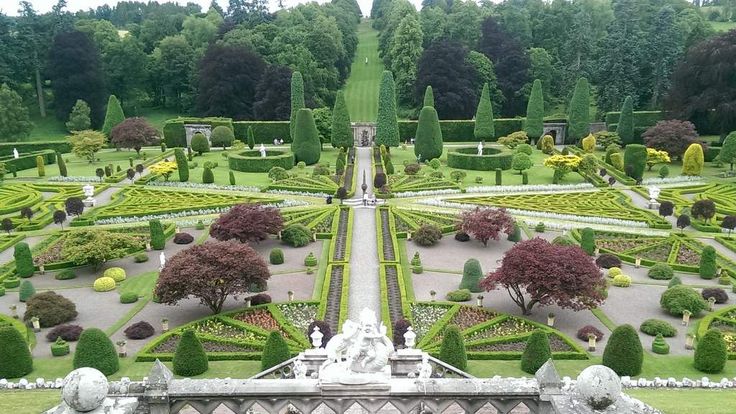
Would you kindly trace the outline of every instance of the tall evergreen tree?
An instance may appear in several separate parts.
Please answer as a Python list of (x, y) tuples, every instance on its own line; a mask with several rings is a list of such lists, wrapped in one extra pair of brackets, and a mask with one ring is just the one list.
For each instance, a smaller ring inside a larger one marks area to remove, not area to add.
[(295, 137), (296, 117), (300, 109), (305, 108), (304, 89), (304, 84), (301, 72), (297, 71), (292, 73), (291, 84), (290, 129), (290, 135), (293, 142)]
[(485, 141), (492, 141), (495, 137), (495, 131), (493, 110), (489, 94), (489, 87), (487, 83), (483, 87), (480, 100), (478, 104), (475, 117), (474, 136), (476, 140)]
[(114, 127), (121, 123), (125, 120), (125, 116), (122, 108), (119, 101), (115, 95), (110, 95), (108, 101), (104, 123), (102, 127), (102, 131), (109, 139), (111, 131)]
[(641, 136), (637, 140), (634, 135), (633, 101), (631, 96), (626, 96), (621, 110), (616, 132), (619, 136), (623, 144), (626, 145), (633, 143), (641, 143)]
[(87, 103), (80, 99), (81, 100), (77, 100), (69, 116), (68, 120), (65, 124), (69, 132), (85, 130), (90, 129), (91, 125), (90, 112), (91, 111)]
[(434, 107), (434, 97), (433, 90), (431, 85), (427, 85), (426, 89), (425, 90), (423, 102), (423, 107), (427, 106)]
[(419, 161), (427, 161), (441, 157), (443, 150), (442, 133), (440, 128), (439, 121), (436, 110), (429, 106), (425, 106), (421, 111), (419, 116), (415, 138), (415, 142), (414, 151), (415, 155)]
[(338, 148), (348, 148), (353, 146), (354, 142), (349, 112), (346, 104), (343, 91), (338, 91), (337, 94), (334, 107), (332, 114), (331, 135), (331, 142), (333, 147)]
[(653, 72), (652, 77), (651, 96), (650, 103), (653, 108), (660, 107), (669, 89), (673, 71), (683, 52), (683, 34), (679, 26), (676, 12), (669, 4), (658, 10), (647, 44), (649, 50), (647, 54)]
[(64, 159), (61, 153), (57, 152), (56, 154), (56, 158), (57, 164), (59, 171), (59, 175), (63, 177), (67, 177), (68, 173), (66, 164), (65, 163)]
[(308, 165), (316, 164), (320, 158), (321, 145), (319, 135), (313, 115), (311, 110), (307, 108), (301, 108), (297, 114), (296, 118), (293, 142), (292, 141), (291, 148), (297, 162), (303, 161)]
[(537, 140), (543, 135), (544, 109), (544, 98), (542, 90), (542, 85), (540, 80), (536, 79), (533, 84), (527, 107), (526, 119), (524, 125), (524, 129), (528, 137), (533, 141)]
[(181, 148), (176, 148), (174, 152), (180, 182), (187, 182), (189, 178), (189, 170), (188, 161), (183, 149)]
[(378, 108), (375, 144), (378, 146), (394, 147), (398, 146), (400, 141), (396, 108), (396, 97), (393, 77), (390, 71), (384, 71), (382, 77), (380, 86)]
[(568, 119), (567, 142), (577, 143), (590, 133), (590, 89), (589, 84), (586, 78), (580, 78), (577, 83), (571, 99), (569, 107)]
[(422, 53), (423, 32), (415, 13), (408, 13), (400, 22), (394, 34), (392, 45), (389, 53), (391, 65), (391, 69), (395, 77), (397, 96), (399, 102), (406, 105), (411, 105), (414, 101), (414, 87), (417, 76), (417, 63)]
[(27, 108), (23, 106), (21, 97), (6, 84), (0, 85), (0, 112), (2, 115), (0, 118), (0, 139), (5, 140), (22, 139), (28, 136), (34, 125), (30, 121)]

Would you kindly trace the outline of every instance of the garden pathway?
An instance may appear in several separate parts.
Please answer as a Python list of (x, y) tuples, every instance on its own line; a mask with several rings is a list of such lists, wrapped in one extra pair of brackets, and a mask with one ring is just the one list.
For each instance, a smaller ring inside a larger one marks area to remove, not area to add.
[[(352, 241), (350, 261), (350, 283), (348, 309), (348, 317), (352, 320), (358, 320), (360, 311), (364, 308), (375, 310), (376, 314), (380, 319), (380, 304), (381, 298), (379, 276), (379, 267), (376, 236), (376, 221), (375, 210), (360, 206), (353, 209), (354, 215)], [(364, 172), (367, 177), (372, 177), (371, 164), (371, 148), (356, 148), (357, 171), (358, 177), (362, 177)], [(369, 196), (373, 194), (372, 179), (366, 179), (367, 188), (366, 192)], [(353, 199), (362, 199), (362, 192), (357, 190)]]

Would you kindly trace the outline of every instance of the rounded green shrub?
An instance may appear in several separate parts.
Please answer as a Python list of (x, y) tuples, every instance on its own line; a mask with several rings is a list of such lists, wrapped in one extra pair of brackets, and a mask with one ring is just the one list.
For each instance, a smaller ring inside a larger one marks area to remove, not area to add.
[(33, 369), (33, 362), (28, 345), (19, 331), (10, 325), (0, 325), (0, 378), (4, 378), (9, 379), (22, 377), (30, 373)]
[(581, 234), (581, 248), (589, 255), (594, 255), (595, 250), (596, 246), (595, 239), (595, 233), (593, 229), (587, 227), (582, 229)]
[(70, 348), (68, 343), (60, 337), (57, 337), (56, 341), (50, 345), (50, 348), (52, 356), (62, 356), (66, 355), (70, 353)]
[(676, 336), (677, 332), (676, 328), (666, 321), (658, 319), (647, 319), (640, 325), (640, 329), (643, 333), (654, 336), (659, 335), (666, 337), (672, 337)]
[(448, 301), (455, 302), (465, 302), (470, 300), (472, 296), (470, 290), (466, 289), (458, 289), (460, 290), (451, 291), (447, 293), (446, 298)]
[(33, 260), (30, 248), (28, 244), (24, 242), (17, 242), (14, 247), (14, 256), (16, 268), (16, 274), (22, 278), (32, 277), (35, 269), (34, 268)]
[(675, 316), (681, 316), (685, 310), (690, 311), (692, 316), (696, 316), (702, 311), (707, 309), (707, 304), (698, 292), (688, 286), (678, 285), (667, 289), (660, 297), (660, 304), (664, 310)]
[(521, 370), (530, 374), (535, 374), (540, 367), (549, 359), (553, 357), (552, 356), (548, 337), (546, 333), (540, 330), (535, 330), (528, 339), (523, 353), (521, 357)]
[(68, 299), (51, 291), (34, 294), (26, 303), (26, 310), (22, 319), (27, 323), (35, 316), (39, 318), (39, 323), (42, 328), (58, 325), (73, 320), (78, 314), (75, 304)]
[(19, 278), (15, 277), (9, 277), (3, 281), (3, 286), (8, 289), (10, 289), (15, 288), (19, 286), (21, 282)]
[(19, 302), (25, 302), (32, 296), (36, 293), (36, 291), (32, 283), (28, 280), (24, 280), (21, 284), (19, 290)]
[(621, 287), (628, 287), (630, 286), (632, 281), (631, 277), (623, 274), (619, 274), (614, 277), (612, 283), (614, 286)]
[(200, 133), (195, 133), (191, 140), (190, 146), (192, 150), (198, 154), (196, 155), (202, 155), (202, 153), (210, 151), (210, 147), (209, 142), (207, 138), (204, 134)]
[(478, 285), (484, 275), (480, 263), (477, 259), (471, 258), (465, 262), (463, 270), (463, 276), (458, 289), (465, 289), (471, 292), (480, 292), (484, 290)]
[(214, 183), (214, 174), (210, 168), (204, 167), (202, 177), (202, 182), (205, 184), (210, 184)]
[(137, 302), (139, 298), (136, 292), (126, 292), (120, 295), (120, 303), (127, 304), (133, 303)]
[(77, 276), (75, 272), (73, 270), (69, 269), (65, 269), (55, 274), (55, 279), (60, 280), (68, 280), (75, 279)]
[(657, 263), (649, 269), (648, 273), (648, 277), (658, 280), (668, 280), (672, 279), (674, 275), (674, 271), (668, 264), (664, 263)]
[(143, 263), (148, 261), (149, 259), (148, 255), (145, 253), (139, 253), (133, 256), (135, 257), (133, 258), (135, 263)]
[(424, 224), (419, 227), (413, 234), (413, 241), (417, 244), (421, 246), (431, 246), (437, 243), (442, 237), (442, 233), (440, 229), (436, 226), (431, 224)]
[(270, 264), (275, 265), (279, 265), (284, 263), (284, 254), (282, 250), (278, 248), (275, 248), (270, 251), (269, 256), (269, 260)]
[(223, 125), (221, 125), (216, 127), (212, 130), (210, 138), (213, 146), (222, 146), (224, 151), (227, 147), (231, 145), (235, 138), (234, 134), (232, 129)]
[(177, 375), (188, 377), (202, 374), (208, 370), (208, 358), (199, 340), (196, 336), (193, 330), (185, 330), (181, 336), (176, 348), (173, 358), (173, 372)]
[(126, 278), (126, 274), (125, 270), (119, 267), (113, 267), (105, 270), (103, 274), (103, 277), (107, 277), (111, 278), (117, 283), (124, 281)]
[(637, 333), (635, 329), (630, 325), (621, 325), (614, 329), (608, 341), (603, 354), (602, 364), (610, 368), (620, 376), (635, 376), (640, 374), (643, 361), (643, 349)]
[(669, 344), (668, 345), (661, 334), (657, 334), (652, 344), (652, 352), (663, 355), (669, 354), (670, 349)]
[(166, 238), (164, 232), (163, 227), (159, 219), (154, 219), (149, 221), (150, 241), (151, 247), (156, 250), (163, 250), (165, 246)]
[(96, 279), (93, 285), (94, 290), (97, 292), (106, 292), (114, 290), (116, 286), (115, 280), (110, 277), (101, 277)]
[(711, 246), (705, 246), (702, 251), (701, 254), (699, 266), (699, 274), (701, 278), (706, 279), (712, 279), (716, 276), (717, 270), (716, 257), (716, 253), (715, 249)]
[(610, 267), (607, 272), (607, 276), (610, 278), (614, 278), (619, 275), (623, 274), (621, 269), (618, 267)]
[(306, 226), (296, 223), (298, 224), (292, 224), (285, 228), (282, 232), (281, 237), (283, 242), (288, 245), (295, 247), (300, 247), (305, 246), (312, 241), (312, 235), (310, 230)]
[(273, 367), (289, 359), (290, 357), (290, 352), (288, 346), (280, 333), (276, 331), (272, 331), (269, 336), (264, 346), (261, 362), (261, 370), (264, 371)]
[(445, 330), (440, 349), (439, 359), (446, 363), (451, 365), (461, 370), (465, 370), (467, 367), (467, 358), (464, 340), (460, 331), (456, 325), (450, 325)]
[(716, 329), (709, 329), (697, 343), (694, 356), (694, 367), (699, 371), (713, 374), (721, 372), (725, 366), (728, 356), (726, 343), (722, 333)]
[(316, 257), (314, 256), (313, 252), (311, 252), (305, 257), (304, 261), (304, 265), (307, 266), (316, 266), (318, 262)]
[(112, 342), (102, 330), (95, 328), (90, 328), (83, 331), (77, 345), (73, 361), (73, 368), (76, 369), (84, 367), (90, 367), (98, 370), (107, 376), (111, 375), (119, 370), (119, 362), (117, 353)]
[(546, 228), (545, 224), (543, 222), (539, 222), (535, 227), (535, 231), (539, 233), (544, 233)]

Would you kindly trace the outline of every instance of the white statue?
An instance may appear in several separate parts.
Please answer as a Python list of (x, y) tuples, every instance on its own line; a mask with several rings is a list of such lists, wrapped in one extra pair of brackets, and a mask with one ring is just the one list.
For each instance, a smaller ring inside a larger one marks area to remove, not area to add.
[(259, 146), (259, 151), (261, 155), (262, 158), (265, 158), (266, 156), (266, 149), (262, 142), (260, 148)]
[(479, 142), (477, 147), (478, 151), (477, 155), (479, 156), (483, 155), (483, 142)]
[(162, 271), (165, 266), (166, 261), (166, 257), (164, 252), (162, 251), (159, 256), (160, 265), (159, 266), (159, 271)]
[(301, 359), (297, 358), (294, 362), (293, 366), (293, 370), (294, 378), (297, 379), (306, 379), (307, 368), (304, 364)]
[(654, 185), (648, 187), (648, 191), (650, 199), (650, 203), (656, 203), (661, 191), (661, 189)]
[(93, 197), (94, 193), (94, 186), (90, 184), (88, 184), (82, 187), (83, 192), (86, 197), (83, 201), (84, 205), (87, 207), (93, 207), (96, 205), (96, 201)]
[(19, 157), (19, 151), (18, 153), (17, 148), (14, 148), (13, 151), (13, 155), (15, 159), (18, 159)]
[(432, 373), (432, 367), (428, 360), (428, 354), (424, 353), (422, 357), (422, 362), (418, 363), (417, 366), (418, 373), (417, 377), (420, 379), (427, 379), (431, 377)]

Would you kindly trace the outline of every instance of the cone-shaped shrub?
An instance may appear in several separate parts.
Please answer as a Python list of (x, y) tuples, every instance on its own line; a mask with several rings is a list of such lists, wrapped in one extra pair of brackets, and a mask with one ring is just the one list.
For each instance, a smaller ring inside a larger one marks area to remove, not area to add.
[(399, 135), (398, 122), (396, 110), (396, 101), (395, 86), (393, 76), (391, 72), (387, 70), (383, 72), (379, 93), (379, 97), (375, 144), (379, 146), (384, 145), (387, 147), (395, 147), (399, 145)]
[(269, 336), (264, 346), (264, 350), (262, 356), (262, 372), (285, 361), (290, 358), (290, 353), (287, 345), (280, 333), (276, 331), (272, 331)]
[(716, 257), (716, 253), (715, 249), (711, 246), (707, 246), (702, 249), (699, 266), (699, 274), (701, 278), (706, 279), (712, 279), (716, 276), (717, 270)]
[(10, 379), (22, 377), (30, 373), (33, 369), (33, 362), (28, 345), (18, 330), (10, 325), (0, 326), (0, 378)]
[(536, 79), (533, 84), (527, 107), (526, 118), (524, 125), (524, 130), (532, 141), (535, 142), (543, 135), (544, 101), (541, 81)]
[(647, 153), (646, 147), (644, 145), (636, 144), (630, 144), (625, 148), (624, 155), (624, 169), (627, 175), (636, 180), (641, 180), (643, 176), (646, 167)]
[(716, 329), (709, 329), (698, 341), (694, 356), (694, 367), (701, 372), (716, 374), (722, 371), (728, 358), (726, 344), (722, 333)]
[(704, 158), (703, 147), (697, 143), (693, 143), (686, 150), (683, 157), (683, 165), (682, 174), (688, 176), (701, 176), (704, 164)]
[(158, 250), (163, 250), (165, 246), (165, 242), (166, 240), (161, 222), (157, 219), (149, 220), (149, 226), (151, 242), (150, 242), (153, 249)]
[(568, 141), (576, 143), (580, 141), (590, 133), (590, 89), (589, 84), (586, 78), (580, 78), (576, 85), (570, 102), (568, 118)]
[(336, 148), (348, 148), (353, 146), (354, 142), (352, 128), (350, 118), (343, 91), (338, 91), (337, 94), (334, 107), (332, 114), (331, 137), (332, 146)]
[(96, 328), (90, 328), (83, 331), (81, 335), (74, 355), (73, 364), (74, 369), (85, 367), (95, 368), (107, 376), (111, 375), (119, 370), (119, 362), (117, 353), (113, 344), (104, 332)]
[(247, 144), (248, 148), (252, 150), (255, 146), (255, 137), (254, 132), (252, 126), (249, 126), (247, 132)]
[(514, 229), (512, 233), (508, 235), (507, 240), (511, 241), (515, 243), (521, 241), (521, 228), (517, 225), (519, 224), (514, 224)]
[(311, 109), (304, 108), (298, 111), (296, 118), (296, 127), (291, 148), (294, 154), (296, 162), (304, 161), (308, 166), (319, 162), (320, 156), (321, 146), (318, 132)]
[(305, 108), (304, 87), (302, 74), (298, 71), (292, 72), (291, 83), (291, 96), (290, 129), (290, 135), (293, 141), (295, 137), (296, 121), (297, 114), (299, 110)]
[(115, 95), (110, 95), (108, 101), (106, 112), (106, 114), (102, 128), (102, 131), (108, 139), (113, 128), (125, 120), (124, 113), (119, 101)]
[(635, 140), (634, 133), (633, 104), (632, 96), (626, 96), (621, 111), (616, 131), (625, 147), (628, 144), (636, 143), (641, 140)]
[(32, 257), (31, 251), (27, 243), (23, 242), (15, 243), (14, 250), (14, 256), (16, 267), (16, 272), (19, 277), (24, 278), (31, 277), (34, 272), (33, 258)]
[(415, 144), (414, 149), (415, 155), (421, 161), (430, 160), (441, 157), (443, 149), (442, 134), (437, 113), (433, 107), (425, 106), (421, 111), (419, 116), (415, 138)]
[(426, 106), (434, 107), (434, 97), (433, 90), (431, 85), (428, 85), (425, 90), (425, 92), (423, 102), (423, 107)]
[(187, 182), (189, 178), (189, 170), (188, 161), (185, 154), (183, 149), (179, 148), (176, 148), (174, 153), (180, 182)]
[(521, 357), (521, 370), (530, 374), (535, 374), (540, 367), (549, 359), (552, 357), (549, 341), (547, 334), (540, 330), (538, 330), (533, 332), (527, 341), (524, 351)]
[(483, 87), (480, 99), (477, 108), (475, 117), (474, 136), (476, 140), (485, 141), (492, 141), (495, 137), (495, 132), (492, 103), (491, 102), (488, 83), (485, 83)]
[(209, 167), (204, 167), (202, 177), (202, 182), (205, 184), (210, 184), (214, 183), (214, 175), (212, 171)]
[(467, 366), (467, 358), (464, 340), (457, 326), (452, 325), (445, 328), (444, 336), (441, 345), (439, 359), (461, 370), (465, 370)]
[(67, 177), (68, 173), (66, 164), (61, 153), (57, 152), (56, 155), (56, 159), (59, 171), (59, 175), (63, 177)]
[(658, 333), (655, 338), (652, 344), (652, 352), (659, 354), (665, 355), (669, 353), (670, 349), (669, 345), (664, 339), (661, 333)]
[(596, 246), (595, 239), (595, 233), (593, 229), (587, 227), (581, 230), (581, 248), (589, 255), (594, 255), (595, 250)]
[(21, 284), (19, 288), (19, 302), (25, 302), (32, 296), (36, 293), (36, 291), (32, 283), (28, 280), (24, 280)]
[(484, 290), (479, 285), (479, 281), (484, 277), (480, 263), (477, 259), (471, 258), (466, 261), (464, 265), (463, 274), (459, 289), (467, 289), (473, 292), (480, 292)]
[(603, 353), (602, 364), (610, 368), (620, 376), (637, 376), (641, 371), (643, 360), (643, 349), (637, 333), (631, 325), (625, 324), (614, 329), (610, 337)]
[(181, 336), (173, 357), (173, 372), (177, 375), (189, 377), (202, 374), (208, 370), (208, 361), (207, 356), (199, 340), (196, 336), (193, 330), (185, 330)]

